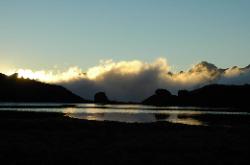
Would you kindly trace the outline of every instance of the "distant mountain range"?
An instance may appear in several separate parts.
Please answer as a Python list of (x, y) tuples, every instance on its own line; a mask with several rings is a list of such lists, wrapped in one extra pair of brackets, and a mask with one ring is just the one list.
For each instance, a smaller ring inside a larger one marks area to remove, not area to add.
[(62, 102), (66, 103), (79, 102), (86, 102), (88, 101), (74, 94), (70, 91), (63, 87), (57, 85), (53, 85), (39, 82), (34, 80), (19, 78), (17, 78), (18, 74), (14, 74), (10, 76), (6, 76), (6, 75), (0, 73), (0, 102)]
[[(213, 107), (226, 107), (243, 108), (250, 107), (249, 95), (250, 93), (250, 85), (221, 85), (216, 84), (212, 85), (208, 85), (191, 91), (184, 90), (180, 90), (177, 95), (172, 95), (168, 90), (164, 89), (158, 89), (154, 94), (140, 103), (148, 105), (167, 106), (190, 106)], [(28, 79), (18, 78), (16, 73), (10, 76), (8, 76), (0, 73), (0, 102), (51, 102), (74, 103), (82, 103), (93, 102), (84, 99), (61, 86), (48, 84)], [(94, 102), (104, 104), (113, 104), (124, 103), (122, 102), (114, 101), (110, 101), (104, 92), (97, 92), (94, 97)]]

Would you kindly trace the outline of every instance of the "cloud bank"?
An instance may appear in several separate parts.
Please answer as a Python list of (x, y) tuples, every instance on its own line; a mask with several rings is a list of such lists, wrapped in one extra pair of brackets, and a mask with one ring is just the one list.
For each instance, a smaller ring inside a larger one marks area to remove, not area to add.
[(150, 63), (139, 61), (139, 60), (115, 62), (111, 60), (101, 61), (99, 65), (90, 68), (85, 72), (77, 67), (72, 67), (63, 72), (57, 71), (35, 71), (21, 69), (17, 70), (20, 77), (33, 78), (45, 82), (60, 84), (86, 99), (93, 99), (93, 95), (98, 91), (102, 91), (106, 92), (109, 98), (114, 100), (129, 101), (140, 101), (153, 94), (156, 88), (165, 88), (174, 93), (181, 89), (192, 89), (213, 83), (226, 84), (233, 84), (240, 85), (250, 83), (250, 65), (244, 68), (235, 67), (224, 69), (219, 68), (212, 64), (204, 61), (191, 67), (191, 69), (177, 73), (171, 73), (171, 67), (164, 58), (159, 58)]

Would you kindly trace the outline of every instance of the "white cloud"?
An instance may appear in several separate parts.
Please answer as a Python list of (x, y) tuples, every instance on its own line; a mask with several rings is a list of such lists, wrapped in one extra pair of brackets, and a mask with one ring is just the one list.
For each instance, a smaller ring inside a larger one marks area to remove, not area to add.
[(43, 71), (17, 70), (18, 74), (45, 82), (61, 84), (84, 98), (93, 99), (94, 94), (99, 91), (105, 91), (110, 98), (114, 100), (131, 101), (140, 101), (153, 94), (156, 88), (165, 88), (174, 93), (181, 89), (192, 89), (213, 83), (230, 84), (243, 84), (250, 83), (250, 67), (242, 68), (234, 67), (227, 69), (222, 69), (218, 68), (214, 65), (207, 62), (202, 62), (193, 66), (190, 70), (178, 73), (171, 73), (171, 68), (166, 59), (163, 58), (159, 58), (150, 63), (139, 61), (139, 60), (115, 62), (112, 60), (101, 61), (99, 65), (89, 68), (85, 73), (78, 67), (72, 67), (63, 72), (57, 71)]

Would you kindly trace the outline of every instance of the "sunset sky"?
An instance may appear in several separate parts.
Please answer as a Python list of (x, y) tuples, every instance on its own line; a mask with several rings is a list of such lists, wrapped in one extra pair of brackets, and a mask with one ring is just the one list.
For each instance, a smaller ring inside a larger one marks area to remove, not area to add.
[(250, 18), (250, 0), (0, 0), (0, 71), (3, 72), (12, 69), (24, 68), (35, 70), (44, 70), (56, 68), (65, 69), (76, 65), (84, 71), (98, 64), (100, 60), (129, 61), (136, 59), (142, 61), (150, 62), (160, 57), (167, 59), (170, 64), (177, 70), (186, 70), (192, 65), (202, 61), (208, 61), (218, 66), (226, 68), (236, 65), (243, 67), (250, 63)]

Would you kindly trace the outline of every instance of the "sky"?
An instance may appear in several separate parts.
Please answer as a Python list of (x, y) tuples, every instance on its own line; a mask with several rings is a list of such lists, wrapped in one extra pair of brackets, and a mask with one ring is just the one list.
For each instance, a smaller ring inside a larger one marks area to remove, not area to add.
[(243, 67), (250, 63), (250, 12), (249, 8), (250, 4), (250, 0), (41, 0), (0, 0), (0, 72), (15, 68), (26, 68), (34, 70), (43, 70), (56, 68), (65, 69), (73, 66), (77, 66), (83, 70), (85, 70), (98, 64), (100, 60), (128, 61), (137, 60), (151, 62), (160, 57), (165, 58), (172, 66), (176, 70), (185, 70), (202, 61), (208, 61), (220, 67), (225, 68), (230, 67), (235, 65)]

